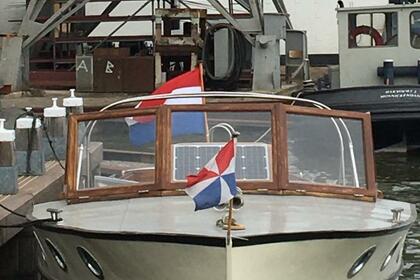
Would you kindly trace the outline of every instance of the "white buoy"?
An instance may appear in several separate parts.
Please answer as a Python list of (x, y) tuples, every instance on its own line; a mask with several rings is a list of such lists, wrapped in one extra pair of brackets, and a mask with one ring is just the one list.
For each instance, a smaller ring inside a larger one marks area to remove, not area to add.
[(57, 98), (52, 98), (53, 105), (44, 109), (44, 119), (45, 131), (43, 147), (46, 160), (55, 160), (56, 156), (60, 160), (65, 160), (66, 150), (67, 126), (66, 109), (57, 105)]
[(67, 114), (78, 113), (83, 113), (83, 108), (84, 102), (82, 97), (76, 97), (76, 91), (75, 89), (71, 89), (69, 90), (70, 94), (70, 97), (64, 98), (63, 101), (63, 105), (66, 109), (67, 110)]

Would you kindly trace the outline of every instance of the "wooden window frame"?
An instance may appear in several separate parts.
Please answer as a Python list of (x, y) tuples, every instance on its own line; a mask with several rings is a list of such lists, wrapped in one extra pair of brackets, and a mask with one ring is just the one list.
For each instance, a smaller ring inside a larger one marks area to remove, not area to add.
[(250, 181), (239, 181), (238, 186), (243, 190), (278, 191), (280, 183), (279, 175), (278, 161), (280, 149), (279, 137), (274, 137), (279, 129), (277, 125), (281, 122), (278, 120), (277, 105), (274, 103), (238, 103), (234, 104), (230, 103), (220, 103), (216, 104), (196, 105), (173, 105), (168, 108), (168, 113), (166, 117), (168, 141), (165, 147), (167, 151), (167, 157), (165, 169), (168, 171), (163, 174), (168, 189), (180, 191), (185, 188), (186, 182), (177, 182), (172, 180), (172, 169), (173, 165), (172, 158), (172, 137), (171, 133), (172, 129), (172, 113), (185, 111), (192, 112), (236, 112), (240, 113), (255, 112), (265, 112), (271, 114), (272, 140), (271, 149), (271, 173), (272, 175), (270, 180)]
[(292, 182), (289, 180), (288, 167), (288, 156), (284, 157), (282, 165), (282, 186), (284, 186), (286, 193), (299, 194), (308, 194), (326, 196), (335, 196), (361, 200), (375, 201), (377, 196), (377, 190), (375, 178), (375, 168), (373, 152), (374, 150), (373, 146), (371, 122), (370, 114), (357, 112), (334, 110), (329, 110), (306, 107), (302, 107), (286, 105), (281, 105), (280, 113), (282, 122), (283, 132), (280, 136), (282, 139), (282, 153), (287, 155), (288, 151), (287, 138), (288, 137), (287, 118), (288, 114), (325, 117), (330, 117), (348, 119), (352, 119), (361, 121), (362, 127), (364, 146), (364, 156), (366, 183), (366, 187), (362, 188), (358, 188), (349, 186), (338, 186), (323, 184), (314, 184), (302, 182)]
[[(377, 194), (374, 163), (371, 119), (369, 114), (354, 112), (313, 108), (287, 105), (275, 102), (253, 103), (213, 103), (202, 105), (174, 105), (157, 107), (139, 110), (117, 110), (71, 115), (69, 119), (69, 126), (64, 194), (69, 203), (85, 202), (89, 201), (139, 197), (145, 196), (184, 195), (185, 182), (172, 182), (172, 113), (182, 111), (211, 112), (271, 112), (272, 134), (271, 160), (272, 164), (272, 179), (268, 181), (241, 181), (237, 184), (246, 193), (306, 195), (313, 195), (372, 201), (376, 200)], [(76, 165), (78, 157), (78, 122), (150, 115), (156, 115), (156, 146), (154, 183), (81, 190), (77, 190)], [(288, 172), (287, 117), (288, 113), (302, 115), (354, 119), (362, 121), (366, 182), (366, 188), (360, 188), (340, 186), (334, 186), (323, 184), (308, 184), (301, 182), (289, 182)]]
[(162, 171), (158, 168), (158, 164), (161, 160), (156, 152), (155, 161), (154, 184), (142, 184), (114, 186), (107, 188), (101, 188), (78, 190), (76, 185), (78, 150), (78, 124), (81, 122), (116, 119), (130, 117), (148, 116), (152, 115), (156, 116), (156, 135), (155, 152), (162, 148), (162, 134), (157, 129), (162, 126), (158, 123), (162, 121), (159, 112), (162, 108), (150, 108), (142, 110), (135, 109), (131, 110), (116, 110), (101, 112), (95, 112), (70, 115), (68, 123), (67, 154), (66, 163), (65, 186), (64, 195), (69, 203), (77, 203), (98, 200), (103, 200), (123, 198), (136, 197), (140, 195), (147, 196), (153, 196), (157, 194), (158, 187), (160, 184), (160, 177), (159, 175)]

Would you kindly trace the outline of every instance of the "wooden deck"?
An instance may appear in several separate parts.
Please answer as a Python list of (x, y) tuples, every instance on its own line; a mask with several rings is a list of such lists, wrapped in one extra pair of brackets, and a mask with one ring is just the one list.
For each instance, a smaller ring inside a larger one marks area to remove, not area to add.
[[(63, 187), (64, 172), (57, 162), (46, 162), (46, 173), (42, 176), (23, 176), (19, 178), (19, 192), (15, 195), (0, 196), (0, 204), (5, 206), (14, 211), (25, 215), (31, 212), (31, 210), (34, 204), (58, 199)], [(25, 220), (0, 208), (0, 225), (10, 225), (25, 222)], [(0, 247), (22, 230), (18, 228), (12, 228), (8, 229), (0, 229)]]

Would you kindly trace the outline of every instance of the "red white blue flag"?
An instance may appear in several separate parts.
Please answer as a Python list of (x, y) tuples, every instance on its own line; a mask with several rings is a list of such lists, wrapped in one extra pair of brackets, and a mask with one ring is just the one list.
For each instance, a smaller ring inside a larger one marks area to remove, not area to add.
[(217, 206), (231, 200), (237, 193), (235, 170), (236, 138), (233, 138), (207, 163), (205, 167), (200, 170), (197, 175), (192, 175), (187, 177), (187, 187), (184, 191), (195, 201), (195, 210), (201, 210)]
[[(200, 66), (195, 69), (185, 73), (169, 81), (153, 92), (152, 95), (179, 93), (199, 93), (203, 91), (203, 78)], [(126, 121), (129, 126), (130, 138), (131, 145), (140, 146), (154, 142), (156, 137), (156, 120), (155, 116), (140, 116), (142, 117), (127, 118)], [(203, 112), (175, 112), (172, 117), (172, 136), (186, 135), (191, 134), (205, 134), (205, 117)], [(138, 104), (135, 108), (149, 108), (163, 105), (180, 104), (203, 104), (203, 98), (175, 98), (171, 99), (159, 99), (143, 101)]]

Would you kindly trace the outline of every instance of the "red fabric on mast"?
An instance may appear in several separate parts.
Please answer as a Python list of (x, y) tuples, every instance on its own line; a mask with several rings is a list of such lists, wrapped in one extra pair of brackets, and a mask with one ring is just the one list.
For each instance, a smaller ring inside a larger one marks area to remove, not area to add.
[[(202, 68), (198, 67), (193, 70), (185, 73), (167, 82), (153, 92), (152, 95), (164, 94), (168, 94), (179, 88), (197, 87), (198, 86), (202, 87), (202, 76), (201, 69)], [(141, 102), (137, 107), (145, 108), (150, 107), (159, 106), (165, 103), (165, 99), (158, 99), (156, 100), (149, 100)]]

